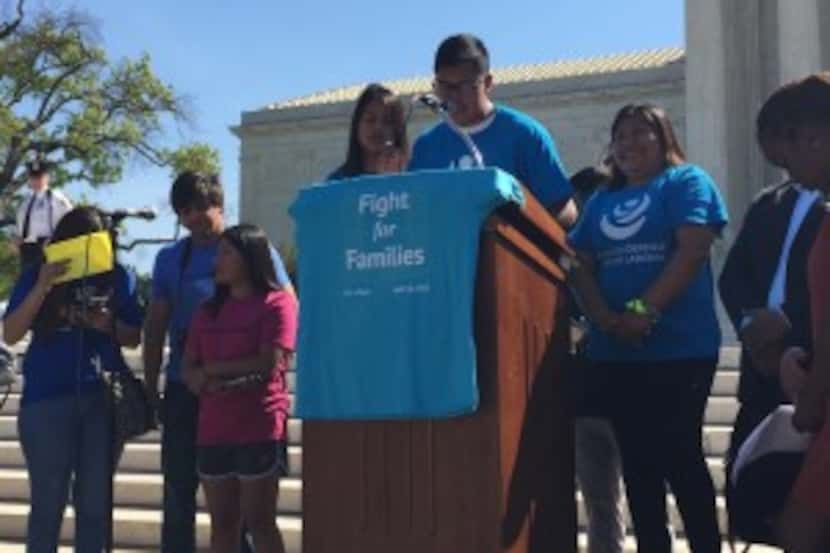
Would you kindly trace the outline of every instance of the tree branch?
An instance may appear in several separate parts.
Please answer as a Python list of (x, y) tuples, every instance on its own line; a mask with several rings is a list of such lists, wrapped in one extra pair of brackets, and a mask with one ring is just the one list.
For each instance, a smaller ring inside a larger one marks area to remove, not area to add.
[(30, 133), (46, 123), (65, 105), (77, 97), (68, 96), (57, 102), (55, 106), (49, 109), (49, 104), (64, 82), (69, 78), (80, 71), (87, 65), (89, 60), (85, 60), (69, 68), (61, 75), (57, 77), (41, 103), (41, 105), (33, 122), (35, 126), (29, 129)]
[(10, 138), (10, 144), (6, 153), (6, 157), (0, 177), (0, 190), (5, 191), (13, 184), (15, 173), (24, 155), (24, 150), (22, 147), (23, 141), (18, 134)]
[(0, 40), (7, 38), (9, 36), (16, 31), (22, 22), (24, 15), (23, 7), (25, 0), (18, 0), (16, 8), (17, 15), (16, 18), (9, 22), (0, 25)]

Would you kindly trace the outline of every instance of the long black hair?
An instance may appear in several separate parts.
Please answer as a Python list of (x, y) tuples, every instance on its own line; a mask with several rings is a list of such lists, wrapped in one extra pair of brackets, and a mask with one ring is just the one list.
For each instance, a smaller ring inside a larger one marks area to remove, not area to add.
[(346, 178), (361, 175), (366, 173), (363, 149), (359, 141), (359, 126), (364, 113), (369, 105), (375, 102), (381, 102), (388, 108), (389, 121), (393, 130), (393, 146), (408, 155), (408, 142), (406, 128), (406, 113), (402, 102), (391, 90), (377, 83), (373, 83), (366, 86), (358, 98), (352, 115), (346, 161), (331, 175), (336, 178)]
[[(271, 291), (279, 290), (272, 256), (270, 243), (265, 233), (260, 227), (250, 224), (241, 224), (227, 228), (219, 238), (228, 242), (242, 257), (249, 280), (256, 293), (265, 294)], [(230, 295), (230, 287), (226, 284), (217, 283), (213, 296), (206, 305), (215, 318)]]
[[(93, 286), (97, 289), (102, 290), (112, 291), (114, 286), (114, 270), (105, 273), (85, 278), (81, 281), (73, 281), (61, 283), (54, 286), (47, 295), (35, 319), (33, 327), (35, 331), (47, 333), (55, 330), (66, 322), (61, 315), (61, 310), (69, 306), (76, 299), (71, 296), (82, 286)], [(68, 212), (60, 219), (50, 240), (52, 242), (58, 242), (104, 230), (104, 224), (99, 212), (94, 208), (86, 206), (79, 206)]]

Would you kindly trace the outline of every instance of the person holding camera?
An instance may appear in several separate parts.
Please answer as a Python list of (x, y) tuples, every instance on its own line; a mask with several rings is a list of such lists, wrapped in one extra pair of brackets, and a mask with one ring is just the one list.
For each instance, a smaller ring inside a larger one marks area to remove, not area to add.
[[(140, 342), (143, 313), (139, 305), (135, 277), (117, 263), (110, 272), (59, 283), (68, 267), (67, 262), (50, 262), (24, 270), (14, 287), (3, 322), (3, 339), (11, 346), (33, 331), (23, 362), (24, 385), (18, 421), (18, 430), (29, 477), (31, 507), (26, 538), (26, 550), (30, 553), (53, 553), (57, 550), (63, 516), (71, 486), (75, 518), (75, 550), (82, 553), (98, 553), (105, 548), (111, 506), (108, 499), (111, 473), (112, 422), (103, 372), (128, 370), (119, 351), (121, 346), (136, 347)], [(70, 210), (57, 225), (52, 241), (58, 242), (100, 231), (104, 227), (95, 209), (83, 207)]]
[(42, 261), (43, 249), (44, 244), (52, 235), (58, 222), (72, 208), (72, 204), (61, 191), (50, 188), (49, 183), (49, 170), (52, 164), (39, 157), (27, 163), (28, 182), (31, 192), (23, 200), (18, 209), (16, 219), (17, 227), (16, 242), (19, 252), (21, 270), (36, 265)]
[[(171, 204), (182, 225), (190, 232), (188, 236), (162, 249), (156, 257), (152, 282), (152, 296), (148, 310), (143, 351), (146, 389), (152, 403), (159, 404), (159, 375), (162, 364), (164, 345), (167, 337), (170, 349), (165, 369), (166, 379), (165, 391), (160, 413), (163, 426), (162, 439), (162, 470), (164, 478), (164, 496), (161, 552), (166, 553), (193, 553), (196, 547), (195, 534), (196, 495), (199, 483), (196, 452), (198, 410), (198, 397), (190, 391), (182, 380), (181, 365), (185, 343), (193, 315), (202, 304), (214, 295), (214, 269), (220, 238), (225, 229), (223, 189), (217, 176), (184, 171), (175, 179), (170, 192)], [(293, 289), (279, 254), (270, 248), (277, 284), (293, 295)], [(248, 540), (243, 540), (243, 549), (248, 547)]]

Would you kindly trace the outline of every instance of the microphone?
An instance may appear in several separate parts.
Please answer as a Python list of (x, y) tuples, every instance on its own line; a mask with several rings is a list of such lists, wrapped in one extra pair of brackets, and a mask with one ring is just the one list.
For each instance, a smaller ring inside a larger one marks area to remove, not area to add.
[(436, 113), (441, 112), (447, 113), (451, 111), (451, 104), (448, 102), (442, 101), (435, 95), (430, 93), (419, 95), (416, 99), (419, 103), (427, 107)]
[(454, 105), (449, 102), (441, 101), (435, 94), (427, 93), (415, 97), (412, 103), (418, 103), (427, 107), (436, 114), (440, 116), (450, 129), (458, 135), (465, 145), (468, 150), (476, 168), (484, 168), (484, 162), (482, 154), (466, 130), (453, 121), (450, 113), (456, 110)]
[(151, 221), (157, 217), (157, 213), (155, 209), (151, 207), (145, 207), (147, 208), (129, 209), (116, 209), (106, 214), (113, 219), (119, 220), (127, 218), (136, 218)]

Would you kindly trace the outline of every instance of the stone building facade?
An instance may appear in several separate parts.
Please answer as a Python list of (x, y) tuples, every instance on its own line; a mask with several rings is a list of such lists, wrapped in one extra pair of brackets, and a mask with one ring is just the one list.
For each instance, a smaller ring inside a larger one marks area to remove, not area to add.
[[(775, 182), (781, 176), (762, 160), (753, 137), (754, 117), (764, 98), (779, 84), (823, 68), (830, 68), (830, 0), (685, 0), (686, 50), (672, 49), (496, 69), (496, 99), (526, 111), (543, 121), (554, 134), (566, 166), (572, 171), (596, 161), (606, 147), (611, 118), (616, 109), (628, 101), (650, 101), (666, 107), (687, 150), (688, 158), (710, 172), (725, 194), (733, 222), (715, 254), (716, 261), (722, 257), (749, 202), (761, 187)], [(263, 225), (276, 242), (292, 242), (292, 226), (286, 210), (299, 186), (319, 179), (338, 164), (345, 155), (349, 114), (362, 85), (326, 91), (242, 113), (240, 124), (232, 129), (241, 140), (240, 218)], [(429, 90), (429, 77), (385, 83), (404, 96)], [(410, 126), (412, 136), (429, 123), (430, 115), (416, 111)]]
[[(648, 52), (498, 69), (494, 71), (496, 100), (532, 114), (552, 132), (567, 169), (572, 172), (598, 161), (608, 147), (610, 125), (617, 108), (629, 102), (652, 102), (667, 108), (680, 137), (685, 134), (684, 55), (682, 49), (670, 48)], [(276, 243), (291, 242), (293, 230), (287, 209), (300, 187), (323, 177), (344, 160), (351, 112), (355, 101), (362, 88), (359, 84), (271, 105), (261, 110), (243, 113), (241, 125), (234, 129), (241, 140), (240, 218), (263, 226)], [(406, 97), (429, 91), (430, 77), (384, 83)], [(432, 113), (416, 109), (409, 124), (411, 139), (433, 122)]]

